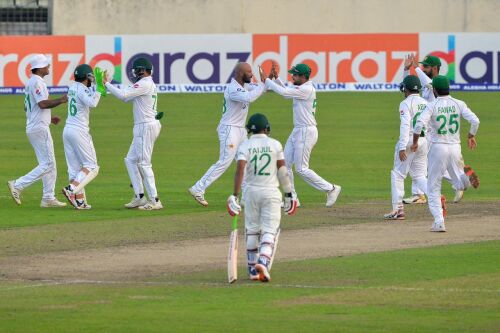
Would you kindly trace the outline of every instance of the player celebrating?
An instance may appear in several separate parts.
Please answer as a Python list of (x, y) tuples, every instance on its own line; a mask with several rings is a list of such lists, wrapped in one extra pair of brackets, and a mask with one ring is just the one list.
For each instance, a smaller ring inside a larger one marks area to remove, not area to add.
[(479, 181), (474, 171), (468, 166), (463, 167), (461, 156), (460, 133), (460, 116), (471, 124), (468, 136), (468, 145), (470, 149), (475, 149), (477, 145), (475, 137), (479, 126), (479, 119), (467, 106), (464, 102), (449, 96), (449, 80), (444, 76), (438, 75), (432, 79), (433, 92), (437, 98), (434, 102), (430, 103), (418, 119), (414, 129), (412, 151), (419, 149), (419, 134), (423, 128), (430, 125), (433, 132), (430, 149), (428, 155), (428, 187), (429, 208), (434, 218), (434, 223), (430, 231), (445, 232), (444, 211), (440, 202), (441, 192), (441, 181), (447, 170), (454, 184), (460, 184), (456, 189), (463, 191), (472, 185), (476, 189), (479, 185)]
[(240, 214), (241, 209), (238, 199), (244, 175), (246, 173), (245, 220), (247, 256), (249, 279), (267, 282), (271, 280), (269, 269), (276, 250), (275, 246), (275, 238), (280, 226), (282, 195), (278, 188), (280, 183), (285, 195), (284, 211), (289, 215), (295, 214), (297, 206), (296, 199), (292, 197), (291, 187), (281, 145), (278, 141), (268, 137), (270, 130), (270, 126), (266, 117), (261, 114), (254, 114), (250, 118), (246, 127), (249, 133), (252, 133), (251, 137), (238, 148), (237, 157), (237, 168), (234, 183), (234, 193), (228, 198), (227, 205), (228, 211), (232, 216)]
[(15, 180), (8, 181), (8, 186), (13, 199), (19, 206), (21, 203), (20, 197), (22, 191), (37, 181), (42, 179), (43, 185), (43, 194), (41, 202), (41, 207), (45, 208), (52, 207), (64, 207), (66, 204), (55, 199), (55, 186), (57, 174), (53, 143), (49, 127), (50, 123), (56, 124), (60, 121), (58, 117), (51, 117), (51, 109), (67, 102), (67, 96), (65, 95), (57, 99), (50, 100), (47, 86), (43, 79), (49, 73), (50, 63), (49, 59), (43, 54), (36, 54), (31, 58), (30, 63), (32, 74), (25, 87), (25, 108), (27, 120), (26, 131), (29, 140), (34, 149), (38, 162), (38, 166), (25, 175)]
[[(421, 63), (421, 68), (416, 58), (412, 53), (405, 59), (405, 76), (409, 74), (410, 67), (414, 67), (416, 73), (419, 78), (422, 85), (422, 97), (429, 103), (435, 101), (436, 97), (434, 95), (432, 83), (432, 79), (438, 75), (440, 70), (441, 64), (439, 57), (431, 55), (427, 55)], [(418, 192), (418, 186), (416, 186), (415, 182), (412, 182), (412, 197), (404, 199), (404, 203), (425, 203), (426, 201), (424, 196)], [(453, 183), (450, 176), (446, 170), (444, 175), (444, 179), (451, 183), (454, 190), (455, 191), (454, 202), (457, 203), (463, 198), (464, 192), (458, 189), (462, 185)], [(462, 165), (464, 164), (463, 157), (461, 157)], [(428, 136), (433, 134), (431, 131)], [(410, 174), (413, 172), (410, 169)]]
[[(219, 160), (211, 166), (201, 179), (196, 182), (188, 191), (198, 203), (205, 207), (209, 205), (204, 196), (206, 189), (228, 169), (236, 154), (239, 145), (248, 137), (245, 128), (245, 124), (250, 104), (260, 97), (264, 91), (264, 85), (265, 73), (260, 73), (261, 82), (255, 85), (250, 83), (253, 76), (251, 66), (247, 63), (238, 63), (234, 70), (234, 76), (224, 92), (224, 98), (222, 112), (222, 117), (217, 129), (220, 145)], [(245, 84), (248, 84), (247, 89), (243, 88)]]
[(318, 139), (317, 123), (315, 118), (316, 106), (316, 92), (312, 82), (309, 79), (311, 70), (307, 64), (299, 64), (294, 66), (288, 71), (292, 76), (295, 87), (291, 88), (285, 87), (277, 76), (277, 72), (273, 72), (278, 84), (268, 77), (265, 81), (266, 87), (272, 90), (286, 98), (293, 98), (293, 116), (294, 128), (285, 145), (285, 159), (289, 174), (294, 197), (297, 197), (294, 185), (292, 168), (293, 164), (297, 173), (309, 184), (315, 188), (326, 193), (327, 197), (326, 206), (331, 208), (339, 196), (341, 190), (341, 186), (332, 184), (328, 182), (309, 168), (309, 161), (312, 150)]
[(413, 129), (418, 117), (425, 108), (427, 104), (426, 100), (419, 96), (419, 92), (421, 85), (418, 77), (411, 75), (405, 77), (400, 87), (401, 91), (404, 93), (405, 99), (401, 102), (399, 107), (400, 119), (400, 136), (396, 146), (394, 158), (394, 166), (391, 172), (392, 211), (384, 216), (385, 219), (392, 220), (401, 220), (405, 219), (405, 215), (403, 206), (404, 186), (404, 180), (410, 170), (413, 170), (412, 178), (422, 193), (427, 193), (427, 141), (423, 130), (420, 134), (418, 142), (420, 149), (414, 153), (409, 150), (413, 136)]
[(92, 207), (87, 204), (84, 189), (87, 184), (97, 176), (99, 169), (97, 162), (96, 154), (91, 136), (89, 132), (89, 124), (90, 108), (95, 108), (100, 100), (101, 92), (91, 90), (91, 84), (95, 81), (92, 69), (88, 64), (83, 64), (76, 67), (74, 74), (75, 81), (70, 87), (68, 93), (69, 102), (68, 109), (68, 115), (63, 133), (63, 138), (65, 154), (68, 167), (68, 172), (70, 184), (61, 190), (71, 204), (77, 209), (89, 209)]
[[(161, 130), (161, 123), (156, 119), (157, 101), (157, 88), (151, 76), (153, 68), (152, 64), (147, 58), (137, 58), (133, 63), (133, 74), (136, 79), (134, 84), (124, 89), (119, 89), (108, 82), (107, 75), (104, 75), (103, 81), (108, 91), (119, 99), (125, 102), (132, 101), (133, 105), (134, 124), (133, 133), (133, 140), (125, 160), (126, 165), (135, 195), (131, 202), (125, 204), (125, 208), (138, 208), (141, 210), (158, 210), (163, 208), (161, 201), (159, 199), (155, 183), (155, 179), (151, 162), (154, 144)], [(144, 187), (145, 185), (149, 199), (149, 203), (144, 196)]]

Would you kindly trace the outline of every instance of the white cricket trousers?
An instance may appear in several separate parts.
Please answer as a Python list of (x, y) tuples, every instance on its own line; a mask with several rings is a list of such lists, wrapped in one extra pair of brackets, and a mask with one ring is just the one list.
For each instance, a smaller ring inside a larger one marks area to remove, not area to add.
[(309, 161), (312, 150), (318, 139), (318, 132), (316, 126), (307, 126), (305, 127), (295, 127), (292, 132), (287, 141), (284, 149), (285, 161), (288, 171), (293, 193), (296, 193), (294, 184), (294, 180), (292, 166), (295, 165), (295, 170), (303, 179), (307, 183), (320, 191), (327, 192), (333, 190), (333, 185), (321, 177), (309, 168)]
[(126, 167), (136, 196), (143, 193), (145, 187), (150, 200), (154, 200), (158, 195), (155, 183), (155, 179), (152, 167), (152, 155), (155, 142), (159, 135), (161, 129), (161, 125), (159, 121), (156, 120), (151, 122), (136, 124), (133, 129), (133, 139), (129, 150), (125, 160)]
[(282, 196), (278, 188), (272, 187), (262, 187), (249, 185), (246, 187), (245, 202), (245, 227), (248, 234), (262, 234), (267, 233), (276, 234), (280, 224)]
[(27, 132), (27, 136), (35, 152), (38, 163), (36, 167), (27, 174), (21, 177), (16, 180), (14, 186), (16, 189), (23, 190), (42, 178), (43, 188), (42, 200), (51, 200), (55, 198), (55, 187), (57, 175), (56, 166), (56, 162), (54, 152), (53, 142), (49, 127), (33, 132)]
[(63, 133), (63, 139), (65, 155), (68, 168), (68, 172), (69, 180), (71, 181), (76, 179), (78, 174), (82, 168), (86, 168), (90, 170), (97, 168), (97, 159), (92, 138), (89, 131), (75, 126), (65, 126)]
[(193, 188), (196, 192), (204, 194), (207, 188), (223, 174), (228, 169), (235, 157), (239, 146), (247, 137), (247, 133), (246, 128), (220, 124), (217, 129), (220, 144), (219, 157), (218, 161), (209, 168), (199, 181), (197, 181)]
[(391, 174), (391, 190), (393, 210), (398, 210), (402, 203), (404, 195), (404, 181), (408, 174), (409, 173), (417, 187), (419, 191), (414, 193), (427, 193), (427, 163), (428, 145), (425, 137), (420, 137), (418, 141), (418, 149), (415, 153), (410, 150), (411, 144), (408, 144), (406, 151), (407, 157), (406, 161), (401, 161), (399, 157), (399, 145), (396, 143), (394, 158), (394, 165)]
[(453, 144), (433, 143), (430, 148), (428, 156), (428, 195), (429, 209), (437, 224), (444, 222), (443, 214), (440, 200), (441, 196), (441, 191), (442, 179), (447, 171), (453, 183), (457, 188), (459, 190), (463, 190), (471, 186), (468, 176), (463, 173), (463, 165), (460, 144)]

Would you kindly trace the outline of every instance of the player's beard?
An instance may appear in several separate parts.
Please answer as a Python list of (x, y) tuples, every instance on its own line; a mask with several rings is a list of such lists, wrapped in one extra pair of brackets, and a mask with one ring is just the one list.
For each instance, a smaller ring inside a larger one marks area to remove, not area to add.
[(250, 76), (244, 75), (243, 78), (243, 82), (248, 84), (249, 82), (250, 84), (251, 80), (252, 76)]

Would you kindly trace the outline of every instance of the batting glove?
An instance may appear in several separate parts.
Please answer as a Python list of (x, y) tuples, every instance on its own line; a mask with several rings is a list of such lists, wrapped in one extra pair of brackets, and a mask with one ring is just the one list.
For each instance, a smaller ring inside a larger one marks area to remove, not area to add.
[(285, 193), (284, 204), (283, 208), (285, 213), (288, 215), (293, 215), (296, 213), (297, 207), (298, 201), (297, 203), (297, 198), (292, 196), (292, 193)]
[(232, 216), (239, 215), (241, 211), (241, 207), (239, 204), (238, 198), (236, 196), (232, 195), (230, 195), (227, 200), (227, 207), (228, 213)]

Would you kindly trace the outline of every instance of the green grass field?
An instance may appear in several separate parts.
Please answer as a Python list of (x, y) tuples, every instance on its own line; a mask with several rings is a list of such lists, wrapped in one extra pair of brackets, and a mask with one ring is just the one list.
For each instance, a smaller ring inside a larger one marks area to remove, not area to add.
[[(493, 332), (499, 329), (500, 258), (498, 241), (490, 241), (301, 261), (277, 262), (270, 285), (252, 285), (242, 282), (230, 287), (225, 284), (225, 271), (183, 272), (134, 283), (80, 283), (5, 279), (0, 264), (0, 332), (247, 332), (261, 329), (278, 332)], [(133, 196), (123, 160), (131, 143), (132, 129), (131, 105), (120, 102), (111, 96), (104, 98), (91, 117), (91, 128), (100, 167), (100, 174), (87, 188), (91, 211), (40, 208), (41, 182), (23, 192), (23, 204), (19, 208), (11, 199), (6, 186), (0, 194), (0, 259), (51, 252), (207, 238), (229, 234), (229, 224), (219, 223), (225, 214), (225, 200), (232, 191), (233, 167), (208, 189), (206, 197), (210, 204), (205, 210), (195, 202), (186, 191), (218, 158), (217, 128), (223, 100), (219, 94), (199, 95), (159, 95), (158, 110), (166, 112), (152, 159), (158, 190), (165, 209), (153, 212), (130, 211), (121, 207)], [(309, 216), (291, 223), (283, 229), (312, 229), (318, 226), (372, 222), (384, 223), (379, 216), (364, 217), (340, 213), (362, 203), (390, 208), (390, 173), (398, 130), (400, 93), (323, 93), (318, 95), (319, 141), (312, 154), (311, 167), (326, 179), (341, 185), (343, 190), (335, 209), (317, 217), (312, 212), (324, 210), (324, 195), (295, 177), (301, 202)], [(464, 201), (487, 205), (479, 212), (499, 218), (500, 180), (498, 176), (500, 115), (497, 111), (498, 93), (455, 93), (455, 97), (465, 100), (481, 120), (476, 151), (462, 150), (465, 161), (473, 166), (481, 178), (481, 188), (467, 192)], [(24, 131), (23, 96), (0, 96), (2, 131), (0, 175), (3, 183), (26, 173), (37, 164)], [(273, 136), (284, 144), (292, 128), (291, 102), (269, 93), (251, 105), (249, 113), (264, 112), (271, 122)], [(63, 151), (61, 124), (51, 127), (58, 167), (57, 195), (68, 179)], [(66, 109), (62, 107), (52, 111), (65, 120)], [(470, 126), (462, 120), (461, 132), (464, 139)], [(443, 184), (444, 193), (450, 198), (452, 193), (450, 186)]]

